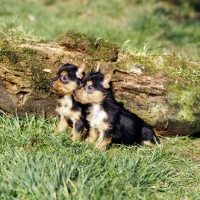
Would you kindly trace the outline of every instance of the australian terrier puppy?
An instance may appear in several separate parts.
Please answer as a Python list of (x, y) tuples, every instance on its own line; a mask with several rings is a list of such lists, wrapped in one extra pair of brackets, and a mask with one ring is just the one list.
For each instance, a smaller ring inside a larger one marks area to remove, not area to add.
[(79, 102), (75, 101), (73, 96), (73, 92), (77, 87), (78, 86), (83, 75), (83, 72), (86, 67), (86, 63), (84, 61), (80, 66), (76, 66), (72, 64), (66, 64), (60, 67), (58, 71), (56, 76), (51, 80), (49, 84), (50, 86), (50, 90), (54, 93), (58, 95), (59, 99), (58, 98), (58, 103), (56, 109), (56, 111), (59, 115), (59, 122), (57, 126), (57, 131), (64, 131), (71, 123), (73, 129), (71, 135), (71, 139), (74, 140), (81, 140), (82, 135), (83, 135), (87, 125), (86, 123), (85, 116), (85, 105), (83, 105)]
[(85, 76), (83, 79), (82, 85), (74, 91), (74, 95), (75, 99), (83, 104), (88, 104), (88, 110), (87, 119), (90, 125), (89, 132), (89, 137), (85, 140), (91, 143), (96, 142), (96, 148), (100, 149), (104, 149), (111, 143), (115, 143), (129, 145), (135, 144), (144, 145), (153, 145), (158, 140), (154, 132), (150, 126), (135, 114), (130, 112), (116, 102), (113, 95), (110, 83), (112, 76), (112, 72), (105, 75), (99, 72), (92, 72)]

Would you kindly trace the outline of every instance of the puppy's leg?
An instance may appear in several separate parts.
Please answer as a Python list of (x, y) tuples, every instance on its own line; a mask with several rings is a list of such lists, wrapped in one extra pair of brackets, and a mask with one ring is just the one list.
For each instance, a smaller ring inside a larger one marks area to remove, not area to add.
[(98, 133), (96, 129), (92, 127), (90, 127), (89, 131), (89, 135), (87, 139), (86, 137), (86, 142), (92, 143), (96, 142), (96, 141), (98, 138)]
[(81, 120), (77, 121), (77, 123), (74, 119), (73, 124), (73, 129), (71, 135), (71, 139), (74, 141), (81, 141), (82, 135), (83, 137), (84, 126), (84, 122)]
[(98, 149), (102, 150), (106, 149), (109, 144), (111, 143), (112, 139), (113, 138), (106, 138), (104, 139), (100, 142), (96, 143), (95, 148)]
[(95, 146), (96, 149), (100, 149), (101, 150), (106, 149), (109, 144), (111, 143), (112, 139), (111, 135), (110, 137), (109, 134), (106, 132), (102, 131), (100, 134), (100, 135)]
[(59, 122), (57, 126), (56, 130), (60, 132), (66, 130), (67, 126), (68, 128), (68, 123), (65, 117), (66, 116), (61, 115), (60, 118)]

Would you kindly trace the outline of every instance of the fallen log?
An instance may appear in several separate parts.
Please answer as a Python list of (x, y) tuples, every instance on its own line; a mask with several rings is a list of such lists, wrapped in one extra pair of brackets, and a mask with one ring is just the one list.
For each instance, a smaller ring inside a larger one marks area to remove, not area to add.
[(124, 105), (128, 109), (138, 115), (154, 127), (157, 134), (162, 135), (189, 135), (200, 131), (200, 93), (199, 89), (200, 77), (200, 64), (182, 60), (175, 55), (161, 55), (149, 54), (142, 52), (134, 54), (130, 52), (125, 52), (121, 51), (114, 45), (102, 39), (93, 38), (78, 34), (73, 35), (71, 31), (70, 33), (58, 38), (55, 43), (32, 43), (28, 42), (24, 43), (18, 43), (1, 39), (0, 44), (0, 110), (5, 113), (24, 115), (25, 113), (37, 115), (56, 116), (55, 109), (57, 102), (57, 98), (54, 94), (50, 94), (48, 84), (51, 78), (55, 76), (56, 72), (61, 65), (65, 63), (72, 63), (78, 65), (83, 61), (87, 61), (89, 66), (87, 71), (94, 69), (100, 61), (100, 68), (103, 73), (110, 71), (114, 72), (112, 84), (116, 99)]

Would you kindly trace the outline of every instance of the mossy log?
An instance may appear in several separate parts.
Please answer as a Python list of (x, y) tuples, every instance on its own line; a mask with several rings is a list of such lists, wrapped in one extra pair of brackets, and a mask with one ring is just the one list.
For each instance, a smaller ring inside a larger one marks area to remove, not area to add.
[(22, 115), (29, 114), (51, 116), (56, 116), (55, 109), (57, 102), (57, 98), (55, 94), (50, 94), (48, 84), (51, 78), (54, 77), (59, 67), (65, 63), (72, 63), (78, 65), (84, 60), (88, 62), (88, 71), (95, 69), (99, 61), (100, 63), (100, 68), (103, 74), (109, 71), (114, 71), (112, 84), (116, 99), (128, 109), (136, 114), (153, 126), (156, 133), (160, 135), (189, 135), (200, 131), (200, 94), (199, 90), (200, 76), (200, 64), (189, 62), (182, 60), (175, 55), (155, 55), (142, 52), (136, 54), (121, 51), (114, 45), (102, 39), (87, 38), (86, 36), (78, 34), (76, 40), (72, 36), (72, 32), (63, 36), (58, 38), (55, 43), (15, 43), (11, 41), (0, 40), (0, 110), (5, 113)]

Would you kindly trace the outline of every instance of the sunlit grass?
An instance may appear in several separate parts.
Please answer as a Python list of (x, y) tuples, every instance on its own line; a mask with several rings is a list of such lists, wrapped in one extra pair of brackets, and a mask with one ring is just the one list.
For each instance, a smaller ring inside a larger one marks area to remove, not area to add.
[(57, 118), (47, 119), (28, 116), (22, 118), (11, 116), (2, 115), (0, 118), (0, 177), (0, 195), (1, 199), (150, 199), (198, 199), (200, 188), (200, 170), (198, 149), (199, 141), (183, 137), (168, 138), (162, 139), (162, 144), (154, 148), (144, 147), (126, 147), (122, 145), (114, 145), (105, 151), (100, 151), (96, 150), (85, 142), (71, 142), (69, 135), (70, 130), (54, 137), (52, 136), (57, 122)]
[[(0, 118), (0, 199), (79, 199), (83, 200), (94, 199), (100, 200), (109, 199), (164, 199), (199, 199), (200, 189), (200, 157), (199, 153), (200, 145), (199, 139), (193, 139), (186, 137), (163, 138), (161, 145), (154, 148), (117, 145), (112, 145), (107, 151), (98, 151), (85, 142), (72, 142), (69, 136), (70, 130), (57, 135), (53, 136), (58, 119), (29, 116), (21, 117), (2, 114)], [(162, 67), (163, 62), (159, 58), (158, 53), (174, 52), (178, 55), (195, 60), (199, 60), (199, 42), (200, 34), (199, 21), (191, 22), (187, 19), (178, 20), (177, 14), (182, 8), (172, 9), (153, 0), (149, 1), (114, 0), (108, 1), (83, 1), (77, 0), (73, 1), (49, 0), (42, 1), (2, 0), (0, 8), (0, 37), (12, 40), (39, 40), (43, 39), (54, 41), (57, 36), (69, 30), (76, 30), (115, 42), (122, 50), (131, 52), (135, 58), (144, 56), (146, 62), (152, 60), (152, 66)], [(165, 67), (167, 72), (174, 72), (176, 76), (180, 70), (182, 76), (195, 85), (198, 85), (199, 69), (193, 68), (186, 70), (178, 66), (170, 65)], [(180, 78), (171, 74), (172, 78)]]

